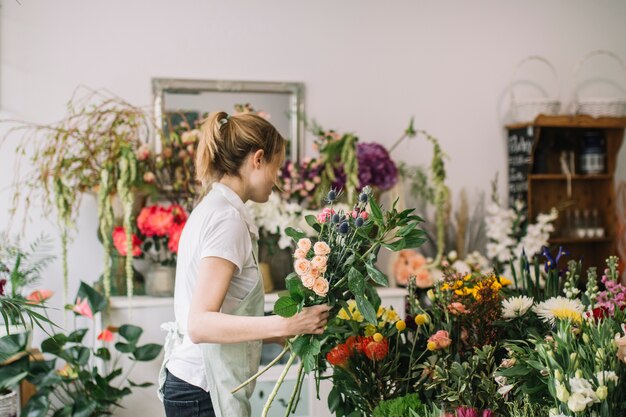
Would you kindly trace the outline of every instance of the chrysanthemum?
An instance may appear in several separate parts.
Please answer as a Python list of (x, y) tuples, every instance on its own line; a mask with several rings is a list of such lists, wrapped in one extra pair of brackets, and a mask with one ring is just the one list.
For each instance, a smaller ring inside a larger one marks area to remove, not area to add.
[(533, 298), (525, 296), (519, 296), (517, 297), (512, 297), (502, 301), (502, 318), (509, 320), (522, 316), (532, 307), (534, 302)]
[(581, 321), (582, 315), (584, 308), (580, 300), (576, 299), (570, 299), (560, 296), (551, 298), (535, 306), (533, 310), (542, 320), (553, 325), (556, 319), (567, 319), (578, 322)]

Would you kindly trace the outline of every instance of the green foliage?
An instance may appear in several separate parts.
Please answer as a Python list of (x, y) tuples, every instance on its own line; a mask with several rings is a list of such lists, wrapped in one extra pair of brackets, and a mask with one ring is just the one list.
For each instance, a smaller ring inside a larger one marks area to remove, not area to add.
[(421, 415), (425, 408), (420, 399), (419, 394), (408, 394), (404, 396), (380, 402), (373, 412), (372, 417), (405, 417), (409, 415), (410, 411), (415, 411), (417, 415)]

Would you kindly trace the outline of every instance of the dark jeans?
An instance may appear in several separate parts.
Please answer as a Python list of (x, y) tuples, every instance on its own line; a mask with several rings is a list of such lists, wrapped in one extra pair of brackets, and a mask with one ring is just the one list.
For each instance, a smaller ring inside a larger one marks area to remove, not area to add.
[(176, 377), (167, 370), (167, 374), (163, 389), (165, 413), (167, 417), (215, 417), (215, 414), (209, 393)]

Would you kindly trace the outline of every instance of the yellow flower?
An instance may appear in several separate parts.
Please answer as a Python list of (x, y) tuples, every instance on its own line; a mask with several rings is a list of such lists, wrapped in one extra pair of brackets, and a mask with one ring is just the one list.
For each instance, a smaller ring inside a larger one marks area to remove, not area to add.
[(78, 375), (77, 371), (72, 368), (69, 364), (66, 364), (63, 368), (57, 371), (58, 375), (66, 378), (75, 379), (79, 376)]
[(420, 326), (425, 324), (429, 322), (429, 317), (425, 314), (418, 314), (415, 318), (414, 320), (416, 324)]
[(351, 320), (361, 323), (364, 319), (364, 318), (356, 306), (356, 300), (348, 300), (347, 305), (348, 303), (348, 311), (345, 310), (345, 308), (342, 308), (337, 315), (338, 318), (342, 320)]
[(381, 317), (385, 312), (385, 308), (383, 306), (379, 306), (377, 313), (377, 317)]
[(464, 277), (464, 281), (468, 281), (471, 280), (472, 276), (472, 274), (468, 274)]
[(499, 278), (500, 285), (501, 283), (503, 286), (507, 286), (512, 284), (513, 282), (505, 277), (501, 276)]
[(395, 324), (397, 330), (401, 332), (406, 329), (406, 324), (404, 320), (398, 320)]
[(370, 336), (374, 335), (377, 331), (377, 329), (374, 325), (370, 324), (369, 324), (365, 326), (364, 332), (365, 336)]
[(344, 309), (346, 308), (343, 308), (338, 312), (337, 317), (342, 320), (350, 320), (350, 316), (348, 312)]
[(388, 323), (394, 323), (399, 320), (399, 317), (395, 310), (391, 309), (387, 309), (383, 314), (383, 320)]
[(357, 322), (363, 322), (364, 318), (360, 311), (356, 310), (352, 313), (352, 319)]
[(434, 342), (428, 342), (427, 345), (427, 349), (431, 351), (433, 351), (437, 350), (437, 344)]
[(373, 340), (376, 342), (381, 342), (383, 339), (383, 335), (380, 333), (375, 333), (373, 336)]

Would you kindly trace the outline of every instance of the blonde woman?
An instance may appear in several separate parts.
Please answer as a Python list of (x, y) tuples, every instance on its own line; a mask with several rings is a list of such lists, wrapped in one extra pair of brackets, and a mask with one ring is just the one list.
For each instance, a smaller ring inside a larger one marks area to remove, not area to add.
[(202, 126), (196, 159), (197, 179), (210, 190), (191, 214), (181, 235), (178, 254), (174, 303), (176, 323), (169, 323), (159, 389), (167, 417), (199, 416), (244, 417), (250, 416), (249, 398), (254, 387), (254, 383), (232, 395), (230, 391), (256, 372), (259, 366), (262, 342), (282, 342), (287, 337), (298, 334), (321, 334), (327, 322), (329, 308), (325, 306), (311, 307), (292, 317), (264, 316), (264, 293), (257, 260), (258, 231), (244, 205), (246, 201), (267, 202), (285, 156), (285, 140), (267, 120), (252, 114), (241, 114), (230, 116), (224, 112), (210, 114)]

